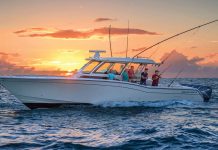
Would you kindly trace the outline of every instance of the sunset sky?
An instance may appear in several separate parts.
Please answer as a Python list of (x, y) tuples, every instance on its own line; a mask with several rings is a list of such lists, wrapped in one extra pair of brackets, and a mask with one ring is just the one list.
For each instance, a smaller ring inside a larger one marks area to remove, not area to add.
[[(137, 53), (137, 49), (149, 46), (161, 40), (179, 32), (210, 21), (218, 19), (218, 0), (80, 0), (76, 1), (72, 0), (1, 0), (0, 3), (0, 59), (0, 75), (11, 74), (27, 74), (33, 72), (38, 73), (54, 71), (71, 71), (79, 68), (85, 63), (84, 59), (90, 56), (88, 50), (93, 49), (108, 50), (104, 56), (109, 56), (108, 28), (111, 24), (111, 36), (113, 52), (115, 56), (125, 56), (126, 44), (126, 35), (128, 20), (130, 29), (129, 40), (129, 51), (128, 53), (130, 57)], [(174, 39), (156, 47), (142, 54), (143, 57), (148, 57), (152, 55), (152, 59), (159, 61), (168, 53), (173, 52), (174, 54), (169, 62), (175, 63), (179, 66), (187, 63), (188, 68), (187, 76), (197, 73), (195, 77), (218, 77), (218, 22), (217, 22)]]

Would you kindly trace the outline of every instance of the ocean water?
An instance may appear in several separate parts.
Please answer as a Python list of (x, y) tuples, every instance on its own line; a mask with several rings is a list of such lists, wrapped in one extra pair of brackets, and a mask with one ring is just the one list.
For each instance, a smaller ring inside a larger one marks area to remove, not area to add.
[[(118, 102), (111, 103), (106, 102), (96, 105), (90, 105), (64, 106), (59, 108), (49, 109), (40, 109), (30, 110), (24, 106), (12, 95), (2, 87), (0, 89), (0, 149), (62, 149), (144, 149), (174, 149), (181, 149), (218, 150), (218, 79), (178, 79), (177, 82), (210, 85), (213, 89), (212, 99), (208, 102), (201, 102), (203, 101), (194, 102), (186, 100), (180, 101), (170, 100), (163, 102)], [(166, 79), (161, 82), (169, 83), (171, 79)]]

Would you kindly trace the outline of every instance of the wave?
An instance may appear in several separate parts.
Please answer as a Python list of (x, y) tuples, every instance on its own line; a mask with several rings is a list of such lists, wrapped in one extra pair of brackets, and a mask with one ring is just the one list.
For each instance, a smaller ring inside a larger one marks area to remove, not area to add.
[(105, 107), (140, 107), (165, 108), (206, 108), (217, 109), (218, 105), (211, 105), (215, 103), (217, 104), (216, 102), (212, 103), (213, 102), (207, 102), (184, 100), (165, 100), (167, 101), (162, 101), (146, 102), (128, 101), (106, 101), (93, 104), (96, 106)]

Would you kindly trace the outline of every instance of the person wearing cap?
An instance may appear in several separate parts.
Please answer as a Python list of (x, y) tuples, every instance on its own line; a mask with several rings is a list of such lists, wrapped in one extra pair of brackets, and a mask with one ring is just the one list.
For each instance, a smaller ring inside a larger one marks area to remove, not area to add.
[(152, 86), (158, 86), (159, 80), (161, 77), (158, 70), (155, 70), (155, 74), (152, 75)]
[(146, 85), (146, 81), (148, 78), (148, 68), (145, 68), (143, 72), (141, 74), (140, 84)]

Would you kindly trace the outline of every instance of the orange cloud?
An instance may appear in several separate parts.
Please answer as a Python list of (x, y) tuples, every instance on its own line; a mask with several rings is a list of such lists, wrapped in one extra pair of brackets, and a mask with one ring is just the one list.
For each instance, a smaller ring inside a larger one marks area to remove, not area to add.
[(211, 54), (205, 57), (212, 58), (217, 57), (218, 55), (218, 53), (213, 53)]
[(144, 50), (148, 47), (140, 47), (142, 48), (132, 49), (132, 51), (136, 51), (135, 52)]
[(58, 69), (48, 70), (39, 70), (38, 67), (36, 71), (36, 68), (31, 66), (25, 65), (19, 65), (16, 60), (13, 59), (16, 58), (20, 56), (20, 54), (16, 53), (8, 53), (0, 52), (0, 75), (48, 75), (63, 76), (67, 75), (69, 72)]
[(68, 73), (67, 71), (57, 70), (35, 70), (35, 68), (34, 67), (26, 66), (19, 66), (15, 64), (14, 63), (7, 60), (8, 59), (2, 59), (1, 57), (0, 62), (0, 75), (51, 75), (60, 76), (64, 76)]
[(112, 21), (116, 21), (116, 19), (108, 18), (97, 18), (93, 21), (95, 22), (99, 22)]
[(0, 52), (0, 56), (8, 56), (6, 57), (10, 56), (17, 57), (20, 55), (17, 53), (10, 53)]
[[(17, 34), (23, 37), (23, 36), (34, 37), (49, 37), (56, 38), (73, 39), (85, 39), (90, 38), (94, 36), (107, 36), (109, 31), (108, 31), (109, 29), (104, 27), (103, 28), (99, 28), (91, 30), (84, 31), (70, 30), (59, 30), (54, 32), (48, 33), (29, 33), (29, 31), (27, 30), (20, 30), (13, 33)], [(142, 35), (160, 35), (159, 33), (155, 32), (148, 31), (141, 29), (130, 28), (129, 31), (129, 34)], [(128, 29), (126, 28), (111, 28), (111, 34), (114, 35), (126, 35), (126, 34), (128, 31)], [(20, 33), (25, 33), (23, 32), (27, 32), (30, 34), (24, 35), (23, 34), (21, 35)], [(43, 28), (39, 30), (42, 31), (43, 29)]]

